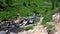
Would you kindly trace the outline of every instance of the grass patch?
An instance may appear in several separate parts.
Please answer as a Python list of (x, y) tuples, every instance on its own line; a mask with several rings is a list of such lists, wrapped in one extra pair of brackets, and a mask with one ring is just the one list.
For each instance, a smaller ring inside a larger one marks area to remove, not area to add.
[(33, 29), (33, 25), (29, 26), (25, 28), (26, 31), (31, 30)]
[(51, 32), (53, 27), (55, 26), (53, 25), (48, 25), (47, 28), (48, 31)]
[[(19, 16), (23, 17), (27, 17), (31, 15), (33, 15), (34, 10), (37, 14), (38, 13), (42, 14), (44, 18), (42, 23), (43, 25), (47, 23), (46, 22), (50, 21), (51, 19), (52, 21), (52, 14), (58, 12), (56, 11), (51, 10), (52, 6), (52, 3), (51, 2), (45, 3), (43, 3), (48, 1), (44, 0), (35, 0), (37, 1), (33, 0), (18, 0), (20, 1), (16, 0), (13, 0), (11, 6), (13, 7), (8, 7), (6, 6), (6, 9), (4, 11), (0, 11), (0, 18), (1, 22), (3, 20), (9, 20), (7, 19), (11, 18), (15, 20), (18, 16), (19, 13)], [(35, 22), (39, 21), (39, 19), (36, 19)], [(4, 4), (3, 2), (3, 6), (5, 6)], [(59, 7), (57, 10), (60, 9)], [(3, 0), (1, 0), (1, 1), (2, 1)], [(4, 0), (4, 2), (5, 2), (5, 1)], [(55, 10), (56, 10), (56, 9), (55, 8)], [(46, 10), (47, 10), (47, 11), (46, 12)]]
[(55, 26), (49, 25), (48, 25), (47, 28), (49, 30), (50, 30)]

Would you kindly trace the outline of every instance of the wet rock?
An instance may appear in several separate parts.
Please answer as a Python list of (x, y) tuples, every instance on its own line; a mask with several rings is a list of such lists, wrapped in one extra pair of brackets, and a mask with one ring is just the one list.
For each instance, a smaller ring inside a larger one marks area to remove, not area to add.
[(7, 31), (0, 31), (0, 34), (6, 34)]

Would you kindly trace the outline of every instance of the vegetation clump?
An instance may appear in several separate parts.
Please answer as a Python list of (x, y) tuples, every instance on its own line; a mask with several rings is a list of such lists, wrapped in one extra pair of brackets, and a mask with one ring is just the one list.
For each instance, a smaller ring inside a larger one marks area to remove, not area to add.
[[(44, 18), (42, 23), (43, 25), (47, 23), (46, 22), (50, 21), (51, 19), (52, 14), (58, 11), (53, 11), (60, 6), (59, 4), (60, 2), (59, 0), (35, 0), (37, 1), (33, 0), (0, 0), (0, 21), (7, 20), (10, 18), (15, 20), (18, 16), (24, 17), (27, 17), (33, 15), (33, 13), (38, 14), (36, 13), (41, 14), (42, 14)], [(58, 8), (58, 10), (59, 10), (59, 9)], [(18, 15), (18, 14), (19, 14), (20, 15)]]

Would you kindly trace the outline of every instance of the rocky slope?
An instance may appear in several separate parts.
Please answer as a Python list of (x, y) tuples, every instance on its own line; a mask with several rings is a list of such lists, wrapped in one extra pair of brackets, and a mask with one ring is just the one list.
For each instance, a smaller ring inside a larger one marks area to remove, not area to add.
[(50, 25), (54, 25), (55, 27), (51, 30), (53, 31), (49, 33), (46, 26), (45, 28), (42, 24), (41, 26), (41, 23), (43, 19), (42, 17), (37, 25), (36, 23), (36, 27), (35, 25), (33, 30), (23, 31), (25, 32), (20, 32), (17, 34), (60, 34), (60, 21), (59, 23), (60, 19), (60, 13), (54, 13), (56, 14), (52, 15), (52, 20), (51, 21), (46, 23), (47, 26)]

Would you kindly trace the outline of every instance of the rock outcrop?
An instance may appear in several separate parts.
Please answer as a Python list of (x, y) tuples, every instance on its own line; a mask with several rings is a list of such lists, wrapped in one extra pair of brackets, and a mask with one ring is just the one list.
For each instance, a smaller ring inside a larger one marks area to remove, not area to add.
[(48, 22), (47, 21), (47, 25), (55, 25), (54, 29), (52, 30), (54, 34), (60, 34), (60, 12), (58, 13), (54, 13), (56, 14), (52, 15), (52, 21)]
[(52, 15), (52, 20), (56, 22), (59, 22), (60, 18), (60, 13), (54, 13), (56, 14)]
[(42, 26), (38, 27), (40, 26), (34, 26), (36, 27), (32, 30), (24, 31), (25, 32), (20, 32), (17, 34), (48, 34), (47, 30)]
[(55, 29), (57, 31), (53, 34), (60, 34), (60, 23), (58, 23), (55, 25)]
[(42, 25), (40, 25), (43, 19), (42, 17), (39, 22), (36, 26), (33, 27), (33, 30), (23, 31), (25, 32), (20, 32), (17, 34), (48, 34), (47, 29)]

